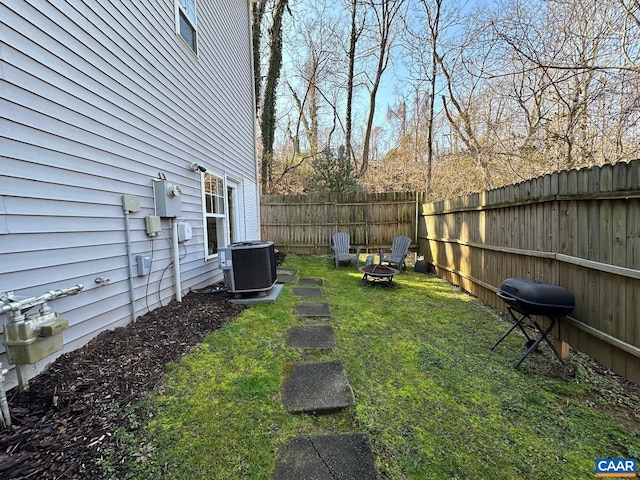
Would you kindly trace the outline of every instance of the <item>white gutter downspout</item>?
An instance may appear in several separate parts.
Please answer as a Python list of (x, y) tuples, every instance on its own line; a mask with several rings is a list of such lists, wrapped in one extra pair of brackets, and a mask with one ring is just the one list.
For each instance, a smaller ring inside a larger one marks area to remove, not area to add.
[(415, 240), (418, 245), (418, 253), (420, 249), (419, 236), (419, 209), (420, 201), (419, 194), (416, 190), (415, 212)]
[(175, 296), (177, 301), (180, 302), (182, 301), (180, 268), (179, 257), (178, 230), (178, 222), (177, 218), (172, 218), (172, 232), (173, 254), (174, 274)]
[(130, 229), (129, 218), (129, 210), (125, 208), (124, 210), (125, 220), (126, 251), (127, 256), (128, 272), (128, 277), (130, 306), (132, 323), (135, 323), (136, 319), (135, 312), (135, 300), (133, 278), (132, 256), (131, 251)]
[[(261, 239), (261, 201), (262, 189), (260, 177), (260, 167), (258, 155), (258, 119), (256, 113), (257, 109), (256, 107), (258, 100), (255, 94), (255, 77), (253, 43), (253, 4), (260, 0), (249, 0), (248, 5), (248, 18), (247, 18), (249, 46), (251, 71), (251, 76), (252, 80), (251, 85), (252, 109), (254, 119), (253, 124), (253, 153), (255, 164), (256, 198), (257, 224), (257, 229), (258, 239)], [(245, 223), (245, 235), (247, 223), (246, 214), (243, 219)], [(245, 209), (247, 208), (245, 204)]]

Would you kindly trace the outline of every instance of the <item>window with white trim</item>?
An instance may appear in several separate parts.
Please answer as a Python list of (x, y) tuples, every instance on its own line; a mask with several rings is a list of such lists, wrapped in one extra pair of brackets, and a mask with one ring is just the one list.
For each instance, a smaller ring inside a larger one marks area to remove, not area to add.
[(225, 193), (224, 180), (206, 171), (203, 176), (203, 194), (205, 230), (205, 240), (207, 248), (207, 258), (216, 255), (219, 248), (226, 246), (227, 242), (226, 225), (226, 214)]
[(196, 10), (196, 0), (176, 0), (176, 31), (193, 51), (195, 53), (197, 53), (197, 33)]

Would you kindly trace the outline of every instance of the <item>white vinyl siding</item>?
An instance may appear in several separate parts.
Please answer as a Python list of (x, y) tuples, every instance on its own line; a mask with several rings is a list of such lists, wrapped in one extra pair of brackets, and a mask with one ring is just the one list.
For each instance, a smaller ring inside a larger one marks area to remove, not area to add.
[[(130, 321), (122, 194), (140, 197), (141, 211), (130, 214), (132, 255), (154, 253), (150, 276), (134, 277), (135, 312), (139, 315), (169, 301), (173, 295), (171, 236), (171, 220), (162, 219), (162, 235), (152, 240), (145, 234), (144, 217), (154, 213), (152, 180), (161, 176), (181, 186), (182, 221), (191, 223), (194, 237), (180, 247), (183, 291), (204, 286), (222, 277), (214, 262), (205, 262), (205, 228), (203, 222), (201, 176), (188, 168), (193, 162), (251, 183), (256, 183), (254, 115), (248, 2), (219, 0), (197, 2), (198, 56), (186, 55), (183, 42), (175, 36), (174, 1), (150, 2), (44, 2), (32, 1), (0, 3), (0, 24), (3, 34), (0, 56), (0, 234), (0, 289), (23, 295), (39, 295), (48, 290), (83, 284), (85, 289), (78, 295), (53, 301), (50, 306), (69, 320), (70, 328), (64, 333), (65, 351), (77, 347), (101, 331)], [(257, 212), (244, 212), (246, 225), (258, 224)], [(94, 280), (99, 276), (111, 279), (110, 285), (97, 286)], [(7, 365), (4, 348), (0, 342), (0, 361)], [(53, 359), (49, 356), (35, 367), (38, 371)], [(16, 379), (12, 371), (7, 382), (10, 387)], [(7, 317), (0, 314), (0, 331)]]

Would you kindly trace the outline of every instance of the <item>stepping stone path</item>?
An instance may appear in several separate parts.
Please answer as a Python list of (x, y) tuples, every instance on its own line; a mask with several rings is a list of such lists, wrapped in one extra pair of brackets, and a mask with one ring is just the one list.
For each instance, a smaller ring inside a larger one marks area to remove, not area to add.
[(280, 459), (272, 476), (272, 480), (373, 480), (377, 479), (374, 463), (374, 457), (364, 435), (352, 434), (347, 435), (333, 435), (313, 437), (296, 437), (280, 448)]
[(305, 278), (300, 278), (298, 282), (298, 284), (303, 285), (318, 285), (322, 286), (323, 284), (323, 279)]
[(277, 282), (282, 284), (287, 283), (296, 283), (297, 269), (276, 269)]
[(313, 363), (297, 365), (281, 386), (281, 396), (283, 405), (286, 410), (293, 413), (306, 412), (317, 412), (332, 411), (354, 405), (355, 401), (341, 362), (336, 361), (332, 362)]
[[(278, 460), (271, 480), (377, 480), (372, 451), (366, 437), (359, 434), (344, 434), (294, 438), (279, 448)], [(289, 413), (320, 412), (326, 413), (355, 405), (355, 400), (341, 361), (335, 361), (295, 364), (291, 372), (284, 380), (280, 390), (283, 406)], [(336, 348), (335, 331), (330, 325), (305, 325), (290, 328), (285, 343), (288, 348), (325, 350)], [(330, 305), (325, 302), (298, 302), (294, 311), (296, 316), (317, 321), (331, 317)], [(308, 287), (291, 287), (292, 294), (304, 298), (323, 298), (323, 293), (320, 288)], [(298, 285), (323, 286), (323, 279), (299, 278)]]
[(333, 327), (329, 326), (300, 326), (289, 329), (285, 344), (288, 348), (307, 349), (332, 349), (336, 348), (336, 341)]
[(314, 287), (292, 287), (291, 291), (295, 295), (303, 297), (323, 297), (322, 289)]
[(309, 317), (330, 317), (331, 315), (329, 304), (325, 302), (302, 302), (297, 305), (294, 312), (296, 316)]

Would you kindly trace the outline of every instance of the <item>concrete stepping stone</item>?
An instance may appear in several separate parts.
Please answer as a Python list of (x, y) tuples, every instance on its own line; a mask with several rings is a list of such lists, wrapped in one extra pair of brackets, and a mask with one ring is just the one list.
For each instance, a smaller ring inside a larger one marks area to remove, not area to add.
[(283, 406), (289, 412), (295, 413), (306, 412), (322, 412), (333, 411), (356, 404), (341, 361), (332, 362), (326, 362), (302, 364), (295, 366), (293, 371), (284, 381), (280, 389)]
[(363, 434), (345, 434), (313, 437), (295, 437), (279, 448), (277, 464), (271, 478), (277, 480), (376, 480), (375, 460), (367, 439)]
[(277, 282), (282, 284), (285, 283), (296, 283), (297, 269), (276, 269)]
[(323, 297), (323, 293), (320, 288), (312, 287), (292, 287), (291, 290), (294, 295), (304, 297)]
[(329, 304), (325, 302), (302, 302), (297, 304), (294, 311), (295, 315), (299, 316), (310, 317), (330, 317), (331, 315)]
[(336, 348), (336, 342), (334, 330), (331, 326), (296, 326), (288, 330), (285, 344), (288, 348), (309, 349), (332, 349)]
[(298, 279), (298, 284), (303, 285), (318, 285), (322, 286), (324, 281), (322, 280), (324, 279), (308, 278), (304, 277)]

